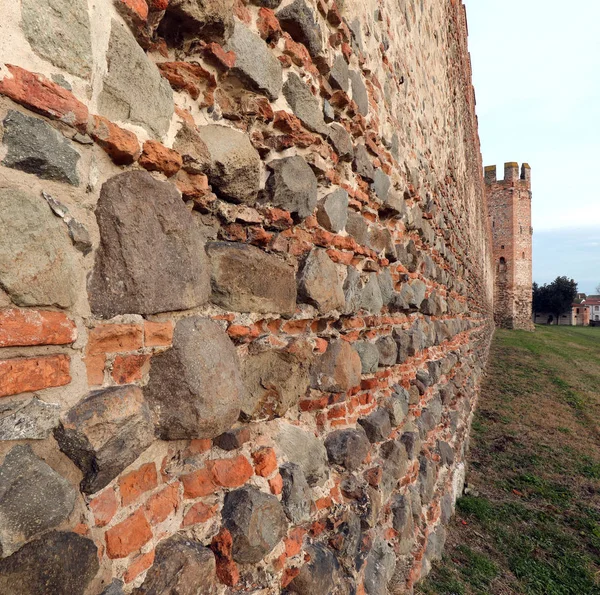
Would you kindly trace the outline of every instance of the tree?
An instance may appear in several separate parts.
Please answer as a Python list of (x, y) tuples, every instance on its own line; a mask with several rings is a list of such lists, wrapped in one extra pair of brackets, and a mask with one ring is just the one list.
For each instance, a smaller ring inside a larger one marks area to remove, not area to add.
[(600, 282), (596, 287), (595, 291), (596, 291), (597, 294), (600, 294)]
[(577, 283), (572, 279), (570, 279), (565, 276), (559, 276), (549, 284), (545, 284), (540, 287), (537, 283), (533, 283), (533, 295), (532, 306), (534, 312), (543, 313), (549, 313), (553, 315), (558, 323), (561, 315), (569, 311), (577, 295)]

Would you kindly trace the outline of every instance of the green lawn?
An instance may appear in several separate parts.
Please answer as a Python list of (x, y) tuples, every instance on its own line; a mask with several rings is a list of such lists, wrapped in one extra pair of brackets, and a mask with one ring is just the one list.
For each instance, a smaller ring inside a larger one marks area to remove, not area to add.
[(600, 595), (600, 328), (536, 326), (536, 333), (500, 330), (495, 334), (488, 370), (473, 425), (467, 480), (470, 487), (469, 494), (457, 501), (457, 514), (451, 522), (444, 559), (415, 591), (422, 595)]

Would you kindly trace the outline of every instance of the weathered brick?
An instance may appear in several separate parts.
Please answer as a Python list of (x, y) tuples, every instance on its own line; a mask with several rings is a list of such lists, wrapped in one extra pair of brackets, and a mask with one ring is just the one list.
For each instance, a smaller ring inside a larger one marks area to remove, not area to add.
[(171, 346), (173, 334), (173, 324), (171, 321), (163, 322), (144, 321), (144, 344), (146, 347), (165, 346)]
[(146, 504), (146, 515), (151, 524), (157, 524), (162, 522), (171, 514), (177, 510), (179, 503), (179, 483), (176, 482), (151, 497)]
[(94, 115), (89, 126), (88, 131), (90, 135), (96, 142), (111, 158), (118, 165), (127, 165), (133, 163), (139, 156), (141, 151), (139, 143), (135, 134), (129, 131), (123, 129), (102, 116)]
[(44, 345), (61, 345), (74, 342), (77, 336), (75, 324), (64, 314), (59, 312), (17, 309), (0, 310), (0, 347)]
[(134, 552), (139, 551), (142, 546), (152, 539), (152, 530), (142, 510), (140, 508), (129, 517), (108, 530), (105, 535), (107, 556), (112, 559), (123, 558)]
[(131, 582), (138, 576), (152, 566), (155, 556), (155, 551), (153, 550), (149, 552), (141, 555), (134, 559), (125, 573), (123, 578), (126, 584)]
[(103, 353), (98, 355), (87, 355), (84, 357), (84, 361), (86, 368), (88, 384), (91, 386), (99, 386), (103, 384), (104, 380), (104, 372), (106, 360), (106, 357)]
[(88, 110), (86, 106), (75, 98), (73, 94), (62, 87), (52, 82), (39, 74), (32, 73), (18, 66), (5, 64), (9, 72), (0, 82), (0, 94), (7, 96), (16, 102), (51, 119), (59, 120), (76, 128), (82, 132), (86, 131), (88, 120)]
[(119, 355), (115, 357), (112, 368), (112, 379), (118, 384), (128, 384), (142, 379), (143, 375), (148, 371), (149, 367), (150, 355), (146, 354), (132, 354), (130, 355)]
[(190, 507), (188, 511), (185, 514), (182, 523), (182, 527), (186, 527), (205, 522), (214, 516), (216, 512), (216, 506), (210, 507), (202, 502), (198, 502)]
[(119, 480), (119, 485), (123, 507), (126, 506), (139, 498), (144, 493), (156, 487), (158, 483), (158, 479), (156, 467), (155, 463), (148, 463), (133, 471), (126, 475), (122, 476)]
[(98, 527), (103, 527), (110, 523), (116, 512), (119, 505), (114, 489), (110, 487), (91, 500), (89, 504), (95, 519), (95, 525)]
[(181, 478), (184, 488), (184, 497), (190, 499), (207, 496), (213, 493), (218, 489), (213, 480), (213, 476), (210, 470), (206, 468), (201, 468), (201, 469), (182, 476)]
[(67, 385), (71, 382), (70, 369), (70, 357), (66, 355), (55, 355), (35, 358), (19, 358), (8, 360), (0, 360), (0, 397)]
[(102, 324), (90, 330), (88, 337), (87, 354), (94, 355), (105, 353), (111, 353), (133, 351), (142, 348), (143, 342), (143, 330), (141, 325), (133, 324)]
[(178, 152), (168, 148), (156, 141), (152, 140), (147, 140), (143, 146), (143, 151), (138, 163), (148, 171), (158, 171), (163, 173), (168, 177), (175, 175), (179, 170), (183, 163), (181, 155)]
[(215, 483), (220, 486), (232, 488), (241, 486), (253, 476), (253, 469), (247, 458), (242, 455), (229, 459), (220, 459), (209, 461), (207, 465), (211, 472)]
[(264, 447), (251, 454), (255, 465), (255, 471), (257, 475), (264, 477), (269, 477), (277, 468), (277, 458), (274, 449), (269, 447)]

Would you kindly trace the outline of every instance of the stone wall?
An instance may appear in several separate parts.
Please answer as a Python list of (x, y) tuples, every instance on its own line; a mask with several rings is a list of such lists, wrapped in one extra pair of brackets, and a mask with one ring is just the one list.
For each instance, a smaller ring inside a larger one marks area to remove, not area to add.
[(531, 171), (528, 164), (522, 164), (520, 177), (518, 163), (508, 161), (504, 166), (504, 180), (496, 180), (496, 166), (486, 166), (485, 171), (486, 191), (490, 223), (492, 230), (492, 243), (495, 272), (494, 315), (496, 326), (527, 330), (534, 330), (532, 319), (532, 236), (533, 232), (531, 216)]
[(492, 330), (493, 271), (463, 5), (455, 0), (251, 0), (24, 0), (6, 4), (0, 27), (0, 501), (0, 592), (8, 594), (231, 593), (376, 594), (407, 592), (441, 554), (448, 520), (463, 484), (468, 433)]

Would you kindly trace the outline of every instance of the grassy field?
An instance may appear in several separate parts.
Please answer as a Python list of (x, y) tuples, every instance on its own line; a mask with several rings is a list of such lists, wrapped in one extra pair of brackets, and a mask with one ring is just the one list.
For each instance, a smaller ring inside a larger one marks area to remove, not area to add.
[(494, 339), (488, 372), (473, 425), (468, 475), (469, 493), (457, 502), (457, 514), (451, 522), (444, 558), (415, 592), (424, 595), (600, 595), (600, 328), (538, 326), (535, 333), (516, 331), (498, 331)]

